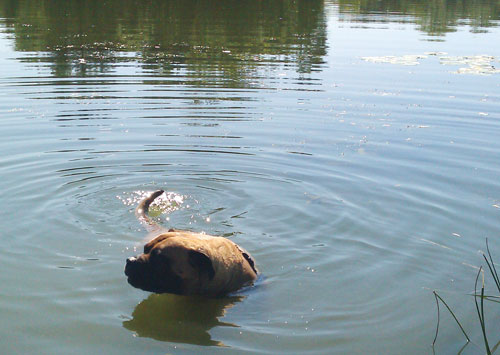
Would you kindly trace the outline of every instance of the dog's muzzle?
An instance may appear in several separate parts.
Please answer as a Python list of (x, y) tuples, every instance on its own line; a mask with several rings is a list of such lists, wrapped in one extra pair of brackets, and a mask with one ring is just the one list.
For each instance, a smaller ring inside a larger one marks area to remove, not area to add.
[(130, 277), (134, 273), (134, 269), (135, 271), (137, 265), (136, 264), (138, 259), (135, 257), (130, 257), (126, 259), (126, 264), (124, 272), (125, 272), (125, 275)]

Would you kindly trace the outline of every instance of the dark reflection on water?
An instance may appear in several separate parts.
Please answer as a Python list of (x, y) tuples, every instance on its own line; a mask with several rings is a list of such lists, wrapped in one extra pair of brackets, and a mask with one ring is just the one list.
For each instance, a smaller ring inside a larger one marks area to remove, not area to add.
[[(44, 53), (43, 55), (22, 57), (20, 61), (50, 65), (53, 76), (60, 77), (100, 75), (115, 71), (115, 65), (138, 61), (145, 75), (184, 75), (184, 81), (165, 81), (165, 85), (189, 83), (198, 87), (254, 87), (256, 80), (261, 79), (257, 70), (261, 65), (269, 66), (292, 62), (298, 73), (309, 73), (320, 70), (327, 52), (325, 2), (314, 0), (278, 1), (273, 2), (224, 0), (213, 3), (192, 0), (180, 1), (152, 1), (144, 2), (132, 0), (85, 3), (77, 0), (59, 1), (38, 1), (34, 0), (16, 1), (0, 0), (0, 17), (4, 19), (5, 31), (13, 36), (16, 51)], [(497, 26), (500, 18), (500, 3), (495, 0), (469, 1), (451, 1), (439, 0), (427, 1), (327, 0), (326, 4), (338, 9), (341, 21), (367, 22), (405, 22), (416, 23), (419, 29), (432, 36), (440, 36), (457, 30), (460, 25), (468, 24), (473, 32), (483, 32), (488, 27)]]
[[(350, 16), (355, 16), (347, 19), (348, 21), (373, 22), (408, 22), (418, 24), (418, 29), (432, 36), (440, 36), (450, 32), (455, 32), (460, 25), (469, 24), (472, 32), (484, 32), (486, 27), (498, 27), (500, 18), (500, 2), (496, 0), (488, 0), (472, 1), (464, 0), (458, 1), (436, 0), (344, 0), (331, 1), (327, 3), (338, 5), (340, 13)], [(396, 18), (400, 15), (412, 16), (411, 18), (405, 17)]]
[(244, 296), (236, 296), (224, 298), (209, 299), (198, 297), (189, 297), (164, 294), (160, 295), (152, 294), (136, 306), (132, 314), (132, 319), (123, 322), (123, 326), (127, 329), (135, 332), (138, 336), (151, 338), (156, 340), (180, 343), (188, 343), (197, 345), (224, 346), (222, 342), (212, 339), (209, 330), (217, 326), (226, 326), (237, 327), (237, 325), (220, 321), (219, 318), (224, 316), (226, 311), (237, 303), (243, 300)]
[[(198, 86), (218, 84), (225, 87), (240, 86), (256, 74), (255, 70), (263, 59), (268, 62), (296, 62), (298, 72), (309, 72), (316, 69), (325, 54), (326, 29), (323, 1), (303, 1), (244, 2), (233, 0), (218, 1), (214, 3), (190, 0), (184, 1), (122, 1), (114, 0), (89, 4), (77, 0), (69, 1), (0, 1), (0, 17), (6, 18), (5, 23), (14, 35), (16, 50), (46, 52), (44, 57), (23, 58), (24, 61), (46, 62), (52, 65), (52, 74), (57, 77), (98, 75), (112, 70), (113, 63), (139, 60), (145, 72), (167, 74), (190, 67), (185, 75), (196, 79)], [(214, 72), (222, 73), (216, 81), (213, 77)]]

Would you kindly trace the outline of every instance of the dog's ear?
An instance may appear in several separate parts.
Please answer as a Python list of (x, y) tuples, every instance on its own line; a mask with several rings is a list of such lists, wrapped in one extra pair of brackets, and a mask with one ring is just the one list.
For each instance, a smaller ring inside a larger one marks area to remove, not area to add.
[(242, 254), (246, 261), (248, 262), (252, 269), (255, 273), (256, 274), (258, 274), (258, 272), (255, 266), (255, 263), (251, 256), (247, 253), (246, 252), (242, 252)]
[(189, 264), (198, 270), (200, 274), (206, 274), (209, 280), (213, 279), (215, 275), (215, 271), (212, 263), (209, 257), (205, 254), (199, 251), (192, 250), (188, 252)]

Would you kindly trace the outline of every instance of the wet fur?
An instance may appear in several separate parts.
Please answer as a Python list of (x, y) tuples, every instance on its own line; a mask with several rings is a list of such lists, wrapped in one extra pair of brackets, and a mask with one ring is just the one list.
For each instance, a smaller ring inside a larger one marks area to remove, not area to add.
[(257, 277), (258, 271), (250, 254), (233, 242), (225, 238), (187, 231), (170, 229), (164, 230), (151, 220), (147, 214), (150, 204), (164, 192), (159, 190), (142, 200), (136, 209), (136, 216), (150, 231), (154, 232), (155, 237), (144, 246), (144, 252), (136, 257), (127, 258), (125, 273), (128, 277), (128, 282), (133, 286), (148, 291), (158, 293), (170, 293), (182, 295), (202, 295), (215, 297), (224, 295), (235, 291), (246, 285), (251, 284)]

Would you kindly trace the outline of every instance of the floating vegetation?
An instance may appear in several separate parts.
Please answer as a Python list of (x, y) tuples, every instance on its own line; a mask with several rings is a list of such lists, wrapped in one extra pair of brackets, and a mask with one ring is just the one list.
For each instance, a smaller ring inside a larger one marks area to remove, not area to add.
[(404, 55), (402, 56), (391, 56), (369, 57), (362, 57), (363, 60), (374, 63), (386, 63), (411, 66), (420, 64), (419, 59), (424, 59), (428, 57), (425, 55)]
[(462, 67), (458, 69), (455, 73), (460, 74), (473, 74), (484, 75), (500, 73), (500, 68), (496, 68), (493, 64), (494, 62), (498, 62), (497, 58), (487, 55), (477, 55), (475, 56), (457, 56), (459, 57), (444, 56), (439, 58), (442, 65), (454, 65), (458, 66), (463, 65), (467, 65), (467, 67)]
[[(412, 55), (394, 56), (362, 57), (361, 59), (368, 62), (377, 63), (385, 63), (410, 66), (419, 64), (424, 59), (426, 59), (430, 56), (438, 57), (441, 65), (454, 66), (463, 66), (452, 72), (453, 74), (466, 74), (483, 75), (500, 74), (500, 59), (493, 56), (487, 55), (461, 56), (449, 56), (444, 52), (427, 52), (421, 55), (417, 54)], [(496, 67), (494, 63), (498, 63)]]

